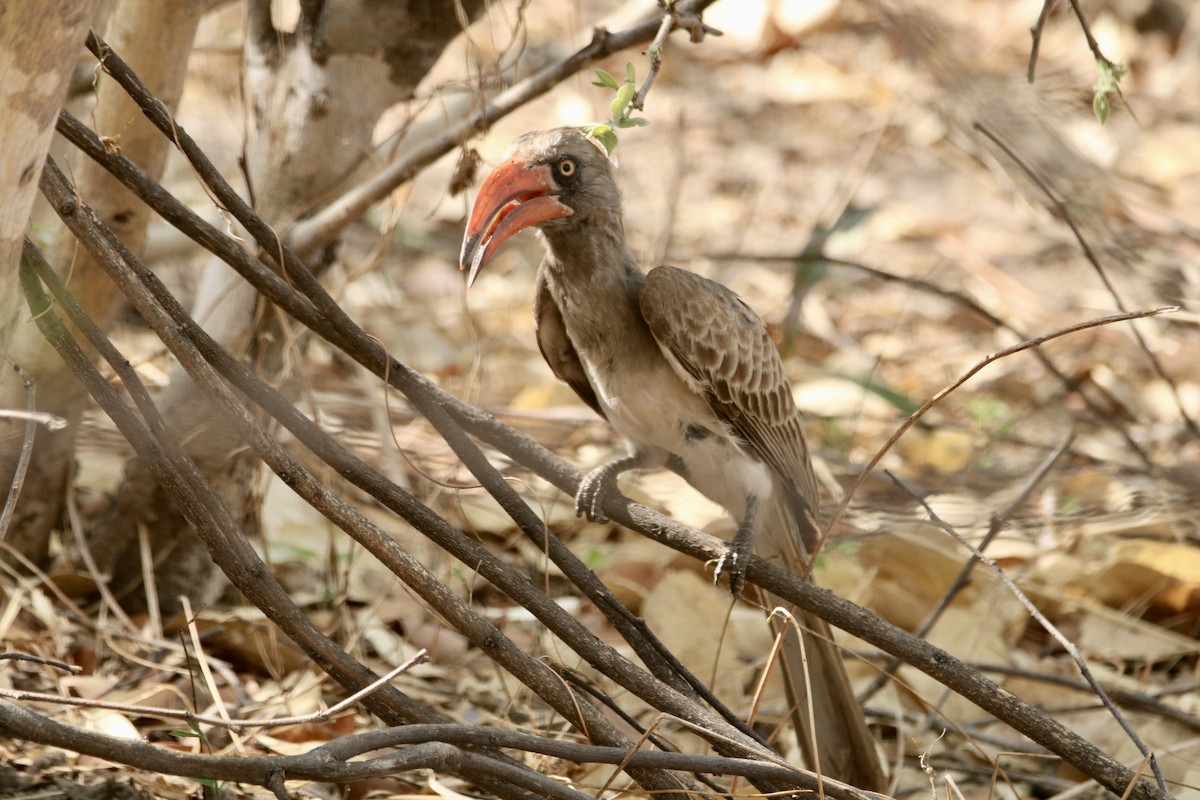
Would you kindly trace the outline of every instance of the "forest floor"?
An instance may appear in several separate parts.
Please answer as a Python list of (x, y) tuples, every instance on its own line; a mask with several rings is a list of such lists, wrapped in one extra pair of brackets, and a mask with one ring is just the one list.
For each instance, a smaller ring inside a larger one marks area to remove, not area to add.
[[(1148, 697), (1122, 706), (1180, 797), (1200, 798), (1200, 435), (1200, 238), (1200, 18), (1181, 31), (1138, 30), (1124, 3), (1082, 3), (1104, 54), (1129, 68), (1105, 126), (1091, 112), (1096, 67), (1077, 21), (1061, 5), (1043, 33), (1036, 83), (1026, 81), (1031, 34), (1041, 3), (976, 0), (939, 7), (940, 20), (914, 10), (883, 17), (871, 3), (721, 1), (705, 19), (726, 34), (693, 46), (676, 36), (644, 111), (651, 125), (624, 133), (617, 154), (630, 243), (645, 265), (681, 265), (730, 285), (768, 322), (787, 360), (822, 482), (827, 519), (848, 495), (850, 501), (816, 567), (816, 581), (905, 629), (916, 629), (971, 558), (946, 527), (976, 544), (1001, 520), (986, 552), (1082, 655), (1107, 687)], [(541, 243), (518, 236), (467, 294), (455, 263), (471, 194), (448, 195), (453, 158), (441, 161), (349, 233), (333, 278), (340, 302), (397, 357), (586, 470), (611, 457), (622, 444), (541, 362), (529, 308)], [(288, 591), (367, 663), (383, 670), (428, 647), (433, 661), (399, 678), (406, 691), (458, 718), (504, 725), (530, 698), (277, 480), (264, 477), (263, 548)], [(746, 708), (770, 635), (757, 609), (731, 603), (699, 565), (619, 527), (577, 521), (569, 498), (514, 464), (501, 465), (516, 487), (624, 601), (733, 708)], [(321, 422), (455, 523), (553, 586), (554, 570), (404, 401), (319, 346), (298, 367)], [(918, 756), (970, 797), (1050, 797), (1074, 788), (1079, 776), (921, 673), (907, 667), (865, 703), (896, 772), (896, 796), (930, 791)], [(1090, 690), (1067, 654), (993, 570), (979, 565), (926, 636), (1137, 770), (1143, 757)], [(82, 675), (48, 679), (43, 669), (13, 663), (0, 672), (2, 685), (166, 707), (200, 694), (172, 652), (140, 667), (121, 637), (99, 637), (46, 601), (3, 629), (9, 647), (103, 665)], [(262, 657), (263, 627), (254, 609), (206, 608), (206, 654), (225, 660), (240, 684), (238, 701), (303, 713), (329, 702), (335, 687), (300, 659)], [(328, 479), (531, 652), (558, 657), (557, 642), (473, 574), (327, 472)], [(180, 121), (234, 173), (242, 111), (228, 100), (231, 59), (217, 47), (198, 50)], [(112, 775), (155, 797), (188, 797), (198, 786), (185, 779), (112, 770), (108, 763), (0, 740), (0, 758), (21, 772), (0, 775), (0, 797), (32, 777), (90, 783)], [(589, 71), (512, 115), (475, 142), (487, 171), (515, 136), (531, 128), (595, 121), (607, 115), (608, 93), (590, 85)], [(648, 472), (621, 480), (626, 494), (698, 528), (728, 535), (734, 523), (672, 475)], [(575, 44), (609, 6), (531, 2), (522, 47)], [(1183, 304), (1183, 310), (1134, 323), (1097, 324), (989, 362), (922, 416), (864, 477), (864, 470), (911, 414), (988, 358), (1024, 341), (1122, 311)], [(113, 490), (126, 454), (106, 419), (94, 417), (80, 461), (79, 490), (85, 500)], [(351, 713), (333, 723), (209, 741), (215, 749), (295, 753), (370, 722)], [(74, 724), (164, 740), (175, 725), (114, 710), (69, 711)], [(150, 335), (130, 324), (124, 338), (150, 383), (161, 383), (169, 367)], [(399, 795), (453, 794), (454, 787), (397, 778), (354, 789)], [(852, 678), (864, 688), (878, 672), (878, 652), (847, 637)], [(503, 50), (514, 11), (472, 29), (473, 49)], [(435, 106), (444, 82), (462, 80), (461, 44), (413, 108)], [(223, 11), (203, 29), (214, 45), (235, 34), (238, 11)], [(569, 595), (560, 602), (609, 638), (601, 617)], [(1066, 223), (1064, 208), (1115, 288), (1116, 298)], [(616, 75), (632, 60), (641, 76), (646, 59), (635, 52), (604, 65)], [(608, 774), (565, 771), (581, 787), (599, 787)], [(330, 786), (290, 786), (295, 796), (330, 797)], [(765, 705), (778, 704), (782, 691), (769, 685)], [(1024, 167), (1050, 185), (1057, 207)]]

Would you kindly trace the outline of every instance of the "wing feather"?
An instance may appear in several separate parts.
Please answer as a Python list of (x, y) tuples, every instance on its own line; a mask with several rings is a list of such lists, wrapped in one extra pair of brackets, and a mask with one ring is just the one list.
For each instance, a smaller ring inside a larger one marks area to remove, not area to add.
[(543, 266), (538, 270), (533, 308), (536, 339), (543, 357), (555, 375), (569, 385), (581, 399), (602, 417), (606, 417), (575, 348), (568, 336), (561, 311), (550, 292)]
[(678, 268), (663, 266), (649, 271), (639, 297), (640, 310), (658, 343), (694, 389), (705, 396), (714, 412), (728, 423), (780, 477), (806, 540), (812, 537), (818, 494), (801, 417), (794, 403), (783, 362), (761, 318), (732, 291), (718, 283)]

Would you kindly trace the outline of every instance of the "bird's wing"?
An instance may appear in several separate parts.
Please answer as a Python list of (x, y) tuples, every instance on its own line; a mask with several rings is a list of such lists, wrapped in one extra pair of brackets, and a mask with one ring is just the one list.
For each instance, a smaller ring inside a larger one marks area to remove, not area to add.
[[(665, 355), (688, 384), (705, 396), (711, 408), (778, 474), (792, 499), (793, 510), (802, 529), (811, 527), (817, 506), (818, 494), (801, 417), (794, 403), (782, 360), (761, 318), (732, 291), (718, 283), (678, 268), (663, 266), (649, 271), (639, 297), (640, 311)], [(805, 530), (806, 540), (816, 532)]]
[(568, 336), (561, 311), (551, 295), (543, 267), (538, 270), (533, 308), (536, 339), (543, 357), (557, 377), (567, 383), (581, 399), (602, 417), (606, 418), (576, 350)]

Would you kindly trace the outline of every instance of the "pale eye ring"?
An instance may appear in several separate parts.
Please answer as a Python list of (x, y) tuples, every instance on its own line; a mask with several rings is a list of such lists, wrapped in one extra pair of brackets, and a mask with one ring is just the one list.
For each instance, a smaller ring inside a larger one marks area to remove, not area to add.
[(570, 158), (562, 158), (557, 162), (556, 167), (558, 174), (562, 177), (567, 178), (571, 178), (575, 176), (578, 170), (578, 166), (574, 160)]

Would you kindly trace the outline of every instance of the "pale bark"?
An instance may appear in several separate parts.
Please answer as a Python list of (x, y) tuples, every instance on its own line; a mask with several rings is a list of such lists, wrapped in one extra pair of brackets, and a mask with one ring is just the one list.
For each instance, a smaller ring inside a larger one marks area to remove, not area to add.
[[(98, 0), (79, 0), (69, 3), (46, 4), (30, 2), (0, 3), (0, 104), (0, 209), (0, 408), (25, 407), (24, 387), (8, 361), (20, 357), (23, 368), (35, 375), (47, 365), (42, 356), (21, 353), (15, 342), (30, 330), (16, 277), (20, 253), (37, 192), (37, 184), (54, 129), (90, 20), (99, 4)], [(26, 424), (0, 420), (0, 496), (7, 496)], [(45, 558), (45, 542), (35, 535), (30, 541), (23, 516), (19, 512), (7, 534), (6, 543), (37, 558)], [(40, 499), (35, 470), (26, 483), (26, 495)], [(67, 432), (49, 435), (43, 430), (39, 440), (52, 445)], [(41, 389), (42, 407), (46, 408), (54, 393)]]

